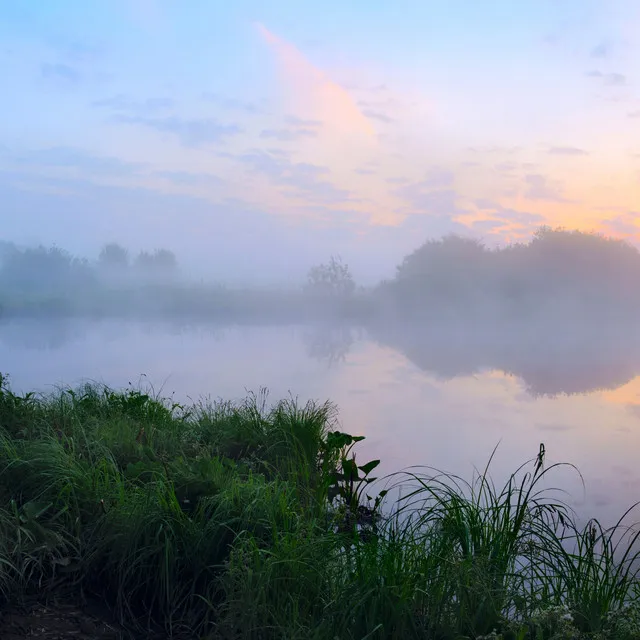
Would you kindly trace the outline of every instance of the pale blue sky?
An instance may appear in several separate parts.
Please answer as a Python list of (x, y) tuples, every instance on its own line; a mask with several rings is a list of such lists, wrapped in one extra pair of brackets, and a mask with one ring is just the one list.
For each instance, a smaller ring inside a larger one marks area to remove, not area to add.
[(640, 58), (640, 4), (633, 0), (399, 0), (395, 1), (217, 0), (119, 0), (24, 2), (0, 1), (0, 73), (5, 82), (0, 107), (0, 228), (1, 239), (59, 244), (91, 256), (105, 240), (119, 240), (134, 249), (172, 246), (186, 265), (243, 279), (296, 276), (312, 262), (340, 252), (360, 275), (374, 278), (389, 273), (401, 256), (428, 237), (455, 231), (498, 243), (526, 237), (542, 222), (600, 230), (637, 240), (640, 191), (640, 113), (637, 62)]

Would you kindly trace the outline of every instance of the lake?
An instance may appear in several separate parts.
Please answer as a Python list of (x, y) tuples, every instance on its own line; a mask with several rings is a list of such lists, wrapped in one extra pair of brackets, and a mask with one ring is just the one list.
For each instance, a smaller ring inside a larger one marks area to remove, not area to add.
[(611, 522), (640, 497), (640, 376), (640, 338), (615, 331), (604, 341), (570, 331), (541, 340), (539, 336), (513, 335), (508, 339), (485, 331), (480, 337), (445, 327), (420, 338), (401, 328), (382, 334), (348, 327), (252, 326), (212, 327), (112, 321), (20, 321), (0, 323), (0, 371), (9, 373), (13, 391), (50, 390), (56, 385), (75, 385), (90, 378), (119, 388), (131, 383), (153, 386), (157, 391), (181, 401), (208, 398), (236, 399), (268, 386), (272, 401), (292, 394), (300, 399), (332, 400), (338, 407), (342, 429), (367, 436), (358, 459), (381, 458), (384, 474), (413, 465), (430, 465), (470, 478), (474, 465), (482, 468), (499, 442), (492, 474), (499, 483), (520, 463), (536, 455), (541, 442), (545, 443), (548, 464), (559, 461), (575, 463), (585, 479), (585, 491), (575, 473), (563, 469), (548, 486), (559, 484), (571, 492), (578, 513)]

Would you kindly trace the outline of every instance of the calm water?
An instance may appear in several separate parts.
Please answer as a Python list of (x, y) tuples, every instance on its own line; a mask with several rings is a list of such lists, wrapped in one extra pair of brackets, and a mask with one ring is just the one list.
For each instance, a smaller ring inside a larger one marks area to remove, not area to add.
[(536, 455), (540, 443), (545, 442), (549, 462), (568, 461), (578, 465), (587, 484), (584, 493), (576, 476), (563, 471), (557, 482), (572, 492), (578, 512), (611, 521), (640, 497), (640, 376), (640, 348), (636, 358), (635, 339), (616, 339), (603, 346), (574, 336), (544, 343), (521, 336), (510, 345), (496, 336), (471, 339), (451, 332), (427, 340), (409, 339), (402, 331), (378, 340), (359, 330), (300, 327), (173, 327), (169, 325), (113, 322), (47, 324), (24, 321), (0, 325), (0, 371), (9, 373), (14, 391), (47, 390), (57, 384), (74, 385), (89, 378), (118, 387), (141, 381), (180, 399), (210, 397), (237, 398), (266, 385), (273, 400), (291, 394), (304, 399), (330, 399), (338, 405), (343, 429), (366, 436), (360, 458), (381, 457), (385, 473), (413, 465), (431, 465), (470, 477), (474, 466), (482, 467), (499, 442), (493, 475), (500, 481), (521, 462)]

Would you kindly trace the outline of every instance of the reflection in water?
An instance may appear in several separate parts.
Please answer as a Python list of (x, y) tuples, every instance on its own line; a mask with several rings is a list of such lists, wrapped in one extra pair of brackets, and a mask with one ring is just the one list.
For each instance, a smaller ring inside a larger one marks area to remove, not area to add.
[[(455, 332), (446, 327), (419, 332), (412, 328), (395, 326), (372, 330), (367, 334), (381, 345), (390, 347), (401, 353), (422, 370), (445, 380), (496, 370), (519, 377), (524, 383), (526, 390), (534, 397), (580, 394), (601, 390), (612, 390), (623, 386), (640, 374), (640, 343), (637, 332), (586, 335), (575, 332), (519, 333), (477, 333), (467, 330)], [(354, 343), (353, 331), (350, 327), (322, 325), (307, 330), (305, 342), (310, 356), (330, 363), (344, 360)]]
[[(9, 373), (16, 392), (50, 388), (51, 384), (78, 384), (84, 377), (120, 387), (146, 373), (146, 380), (167, 395), (175, 392), (180, 400), (199, 400), (202, 396), (236, 398), (267, 385), (272, 399), (292, 395), (336, 402), (343, 428), (366, 435), (362, 457), (382, 458), (381, 475), (415, 464), (430, 464), (469, 477), (472, 465), (483, 466), (496, 444), (500, 443), (495, 470), (499, 482), (519, 463), (535, 453), (543, 440), (551, 460), (574, 462), (584, 473), (587, 486), (586, 512), (613, 518), (640, 497), (640, 475), (635, 458), (640, 447), (640, 379), (623, 384), (640, 371), (639, 341), (631, 330), (590, 336), (568, 332), (490, 334), (487, 330), (473, 334), (446, 327), (419, 332), (401, 327), (361, 331), (342, 325), (260, 327), (129, 322), (19, 322), (0, 324), (0, 371)], [(582, 498), (581, 485), (571, 474), (560, 483), (574, 496)], [(586, 394), (597, 387), (617, 390)]]
[[(419, 331), (414, 328), (400, 325), (371, 328), (367, 331), (342, 324), (322, 324), (306, 326), (301, 333), (308, 357), (333, 366), (344, 362), (356, 342), (368, 338), (397, 351), (422, 370), (442, 380), (477, 375), (487, 371), (500, 371), (520, 378), (529, 394), (534, 397), (580, 394), (623, 387), (640, 374), (640, 335), (636, 327), (618, 328), (614, 331), (591, 333), (563, 328), (532, 331), (488, 331), (486, 327), (480, 331), (460, 330), (442, 326)], [(7, 322), (0, 324), (0, 343), (25, 349), (62, 349), (68, 344), (82, 339), (99, 324), (105, 340), (116, 342), (129, 325), (121, 323), (93, 323), (57, 319), (45, 322), (39, 321)], [(202, 334), (222, 341), (230, 326), (175, 321), (159, 323), (135, 323), (147, 332), (159, 331), (173, 335)]]
[(35, 319), (0, 322), (0, 344), (30, 350), (47, 350), (62, 349), (69, 344), (86, 338), (96, 327), (100, 327), (102, 337), (109, 341), (119, 340), (131, 326), (142, 327), (146, 333), (156, 332), (159, 328), (163, 333), (176, 336), (188, 333), (203, 333), (216, 339), (223, 340), (228, 326), (188, 322), (179, 320), (158, 322), (146, 321), (100, 321), (72, 320), (65, 318), (54, 318), (46, 321)]
[(303, 338), (308, 356), (319, 361), (326, 362), (329, 366), (345, 362), (348, 354), (354, 342), (354, 331), (350, 326), (323, 324), (314, 326), (305, 330)]
[(640, 374), (640, 341), (635, 327), (626, 333), (585, 335), (578, 332), (514, 333), (475, 334), (471, 332), (457, 332), (446, 329), (419, 334), (415, 331), (388, 329), (372, 333), (379, 343), (391, 347), (400, 352), (421, 369), (445, 380), (477, 374), (489, 370), (496, 370), (519, 377), (530, 394), (535, 397), (579, 394), (621, 387)]
[(0, 323), (0, 341), (4, 344), (25, 349), (47, 350), (52, 349), (60, 349), (72, 341), (80, 339), (85, 335), (88, 328), (88, 324), (72, 322), (66, 319), (52, 318), (44, 322), (40, 320), (26, 319), (18, 321)]

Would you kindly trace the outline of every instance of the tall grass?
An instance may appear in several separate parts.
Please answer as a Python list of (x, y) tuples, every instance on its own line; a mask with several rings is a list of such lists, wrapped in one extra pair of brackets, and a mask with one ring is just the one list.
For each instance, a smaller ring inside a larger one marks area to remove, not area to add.
[[(293, 398), (270, 405), (264, 390), (239, 402), (204, 403), (187, 407), (134, 387), (120, 392), (94, 384), (45, 396), (13, 394), (5, 378), (0, 381), (0, 604), (31, 594), (98, 595), (110, 604), (120, 621), (142, 636), (151, 628), (162, 628), (172, 637), (365, 639), (433, 638), (447, 640), (485, 637), (542, 640), (554, 638), (640, 638), (638, 532), (625, 526), (626, 517), (609, 530), (594, 520), (581, 529), (559, 493), (545, 488), (558, 465), (546, 466), (544, 448), (498, 487), (491, 479), (490, 463), (470, 481), (429, 468), (411, 469), (386, 479), (385, 491), (371, 476), (379, 461), (357, 462), (354, 452), (361, 438), (337, 431), (335, 409), (329, 404), (299, 404)], [(390, 500), (398, 484), (410, 485), (401, 498)]]

